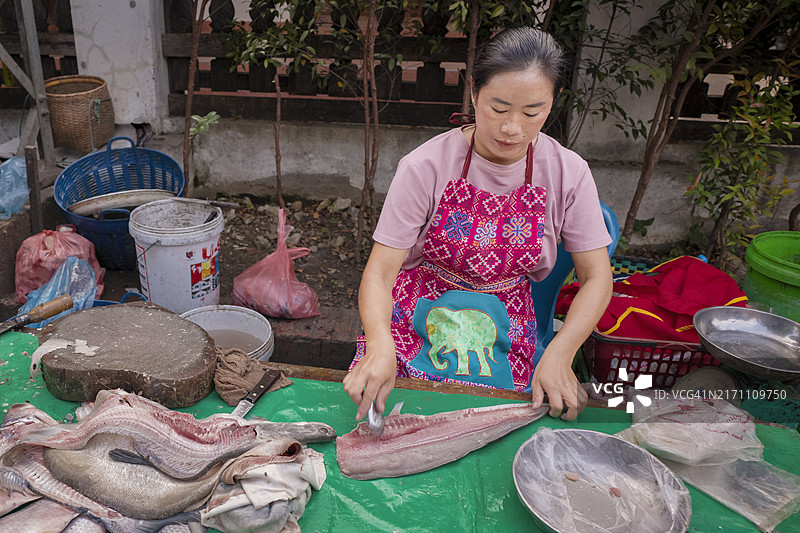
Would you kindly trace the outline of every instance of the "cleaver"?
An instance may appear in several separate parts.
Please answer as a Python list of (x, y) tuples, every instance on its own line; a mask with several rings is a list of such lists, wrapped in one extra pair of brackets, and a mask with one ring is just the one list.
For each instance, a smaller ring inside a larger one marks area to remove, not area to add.
[(233, 415), (243, 417), (248, 413), (258, 399), (277, 381), (280, 376), (280, 372), (276, 370), (266, 370), (260, 381), (256, 385), (242, 400), (240, 400), (236, 407), (232, 412)]

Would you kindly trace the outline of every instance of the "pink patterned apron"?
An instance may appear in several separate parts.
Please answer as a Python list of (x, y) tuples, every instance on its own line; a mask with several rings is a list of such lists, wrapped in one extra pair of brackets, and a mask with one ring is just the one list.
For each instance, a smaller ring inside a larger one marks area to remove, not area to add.
[[(536, 324), (529, 278), (525, 275), (539, 262), (543, 239), (546, 189), (532, 185), (533, 146), (529, 145), (526, 159), (525, 184), (507, 195), (494, 195), (471, 185), (466, 179), (473, 151), (471, 143), (460, 178), (449, 182), (446, 186), (427, 234), (423, 249), (423, 263), (410, 270), (401, 270), (393, 288), (393, 306), (391, 329), (397, 352), (399, 377), (410, 377), (447, 382), (456, 382), (496, 388), (523, 390), (528, 388), (535, 363)], [(365, 354), (365, 342), (363, 335), (357, 339), (356, 355), (351, 365), (351, 369)]]

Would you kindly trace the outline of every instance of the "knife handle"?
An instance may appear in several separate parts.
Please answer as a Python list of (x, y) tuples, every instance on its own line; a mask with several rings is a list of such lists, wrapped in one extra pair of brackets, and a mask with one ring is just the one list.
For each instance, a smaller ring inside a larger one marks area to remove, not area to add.
[(27, 323), (36, 323), (56, 315), (73, 307), (73, 300), (69, 294), (65, 294), (39, 305), (27, 312)]
[(247, 396), (244, 399), (254, 403), (275, 383), (280, 376), (280, 372), (272, 370), (266, 370), (264, 374), (260, 380)]

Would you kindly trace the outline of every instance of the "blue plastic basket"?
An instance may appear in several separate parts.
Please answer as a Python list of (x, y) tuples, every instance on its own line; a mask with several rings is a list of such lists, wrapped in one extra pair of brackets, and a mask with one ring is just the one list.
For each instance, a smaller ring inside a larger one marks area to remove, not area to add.
[[(156, 189), (170, 191), (182, 197), (185, 184), (183, 172), (177, 162), (169, 156), (156, 150), (137, 148), (133, 140), (126, 137), (114, 137), (107, 142), (106, 150), (84, 156), (61, 172), (54, 184), (54, 198), (67, 221), (75, 226), (78, 232), (93, 243), (100, 265), (111, 270), (135, 270), (137, 266), (134, 239), (130, 236), (128, 228), (129, 209), (110, 209), (102, 211), (97, 219), (73, 214), (68, 208), (79, 201), (109, 193), (141, 189)], [(115, 140), (126, 140), (132, 145), (128, 148), (110, 148)]]

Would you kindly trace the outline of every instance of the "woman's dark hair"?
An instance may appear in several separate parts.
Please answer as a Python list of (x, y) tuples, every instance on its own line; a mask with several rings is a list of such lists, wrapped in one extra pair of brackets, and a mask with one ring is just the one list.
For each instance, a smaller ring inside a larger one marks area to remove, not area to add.
[(554, 91), (554, 99), (556, 99), (561, 88), (565, 61), (562, 48), (548, 33), (535, 28), (525, 26), (503, 30), (490, 39), (482, 48), (474, 66), (472, 75), (475, 95), (488, 83), (493, 76), (500, 73), (522, 71), (532, 67), (538, 68), (543, 75), (553, 83)]

